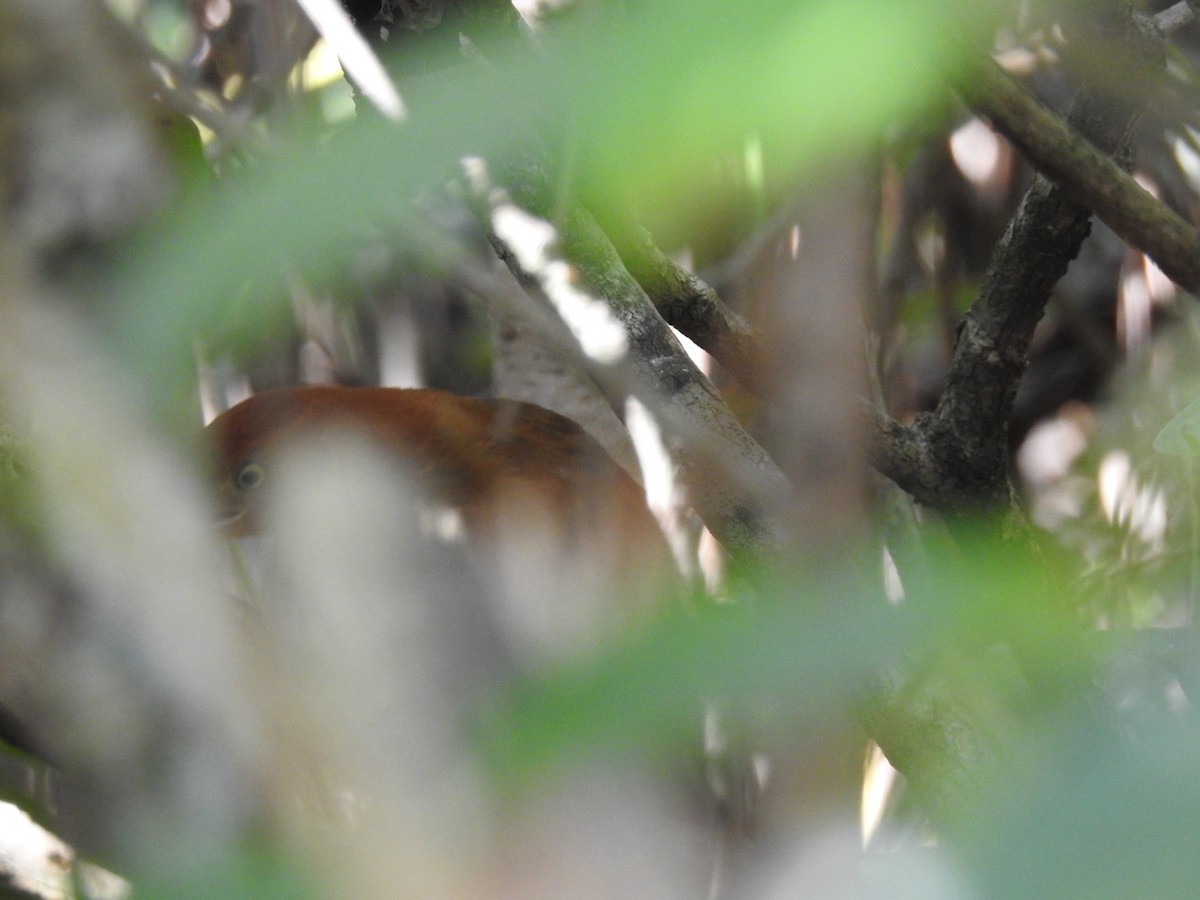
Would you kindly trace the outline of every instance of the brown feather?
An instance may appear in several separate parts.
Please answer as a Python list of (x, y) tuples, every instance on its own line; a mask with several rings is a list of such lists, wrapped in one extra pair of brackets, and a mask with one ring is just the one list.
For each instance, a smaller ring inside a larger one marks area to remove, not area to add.
[(598, 602), (610, 602), (614, 620), (652, 605), (677, 578), (666, 543), (645, 502), (641, 487), (575, 422), (540, 407), (516, 401), (472, 399), (436, 390), (328, 387), (277, 389), (256, 395), (217, 417), (207, 428), (216, 453), (219, 493), (238, 534), (258, 528), (249, 500), (237, 486), (238, 472), (249, 462), (268, 465), (272, 453), (303, 435), (339, 429), (356, 429), (410, 469), (429, 500), (459, 509), (469, 537), (501, 568), (518, 557), (525, 566), (532, 555), (548, 571), (552, 592), (593, 591)]

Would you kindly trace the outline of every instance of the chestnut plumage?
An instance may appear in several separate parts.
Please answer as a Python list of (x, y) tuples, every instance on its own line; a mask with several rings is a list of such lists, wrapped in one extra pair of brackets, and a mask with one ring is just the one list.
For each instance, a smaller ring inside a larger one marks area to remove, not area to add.
[(260, 393), (218, 416), (207, 428), (216, 453), (218, 492), (229, 531), (237, 535), (259, 530), (259, 497), (270, 492), (272, 459), (289, 444), (306, 436), (344, 430), (359, 433), (404, 468), (427, 502), (459, 511), (470, 544), (503, 594), (534, 605), (549, 624), (579, 620), (566, 631), (610, 631), (656, 607), (676, 578), (667, 545), (637, 483), (575, 422), (540, 407), (517, 401), (474, 399), (434, 390), (321, 386), (280, 389)]

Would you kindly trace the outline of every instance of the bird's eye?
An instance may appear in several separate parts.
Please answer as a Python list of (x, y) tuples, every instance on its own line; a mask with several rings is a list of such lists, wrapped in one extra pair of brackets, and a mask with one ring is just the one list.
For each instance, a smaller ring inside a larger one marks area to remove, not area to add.
[(254, 490), (261, 486), (265, 478), (265, 471), (262, 465), (256, 462), (249, 462), (242, 465), (235, 474), (234, 483), (237, 490), (245, 492)]

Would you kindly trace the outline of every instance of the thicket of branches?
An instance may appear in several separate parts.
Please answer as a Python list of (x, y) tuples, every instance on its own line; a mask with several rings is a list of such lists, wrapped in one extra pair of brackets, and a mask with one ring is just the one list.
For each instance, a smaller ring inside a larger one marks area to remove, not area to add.
[[(223, 0), (8, 0), (0, 8), (0, 721), (8, 799), (143, 891), (174, 896), (1187, 896), (1200, 860), (1191, 833), (1200, 804), (1196, 604), (1200, 567), (1196, 482), (1200, 259), (1200, 28), (1191, 2), (654, 2)], [(197, 431), (243, 390), (308, 381), (411, 383), (532, 400), (582, 421), (623, 465), (637, 466), (626, 426), (643, 411), (657, 426), (678, 488), (671, 509), (696, 591), (653, 628), (595, 658), (532, 674), (490, 657), (433, 608), (454, 573), (424, 563), (383, 584), (422, 544), (399, 525), (377, 567), (337, 557), (319, 509), (298, 496), (283, 602), (260, 604), (216, 535)], [(14, 866), (9, 882), (37, 896), (105, 893), (67, 863), (33, 887)]]

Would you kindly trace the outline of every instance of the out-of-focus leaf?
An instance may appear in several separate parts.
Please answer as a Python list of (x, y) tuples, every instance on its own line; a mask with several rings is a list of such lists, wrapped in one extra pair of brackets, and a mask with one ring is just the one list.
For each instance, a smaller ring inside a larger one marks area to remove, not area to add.
[(1200, 864), (1200, 846), (1195, 839), (1195, 823), (1200, 811), (1200, 731), (1190, 716), (1163, 722), (1141, 734), (1135, 744), (1114, 740), (1112, 734), (1088, 725), (1066, 727), (1043, 744), (1039, 770), (1025, 783), (1010, 782), (987, 820), (981, 821), (966, 858), (974, 864), (981, 897), (1125, 898), (1132, 897), (1183, 897), (1195, 893), (1195, 874)]
[(1195, 457), (1200, 454), (1200, 397), (1190, 403), (1170, 420), (1158, 433), (1153, 442), (1153, 448), (1160, 453), (1186, 457)]
[(506, 699), (483, 733), (484, 747), (497, 771), (518, 779), (584, 754), (661, 749), (665, 736), (690, 736), (699, 725), (705, 702), (759, 696), (784, 699), (799, 716), (838, 702), (861, 690), (870, 662), (888, 654), (880, 608), (863, 613), (870, 586), (868, 580), (849, 575), (820, 595), (836, 603), (805, 605), (816, 597), (816, 589), (801, 597), (801, 587), (763, 605), (713, 608), (683, 617), (670, 617), (639, 639), (615, 648), (595, 665), (561, 671), (520, 685)]
[(162, 860), (162, 866), (134, 880), (137, 885), (137, 897), (149, 900), (208, 900), (215, 897), (242, 898), (246, 900), (315, 900), (323, 894), (310, 874), (301, 870), (296, 860), (282, 858), (272, 851), (248, 844), (243, 846), (232, 846), (214, 856), (200, 853), (192, 860)]
[(801, 175), (845, 152), (860, 151), (877, 138), (880, 128), (913, 113), (942, 91), (943, 79), (958, 65), (967, 42), (991, 16), (991, 4), (964, 4), (933, 0), (896, 4), (880, 0), (730, 3), (678, 1), (651, 5), (592, 62), (575, 74), (606, 72), (609, 78), (589, 78), (586, 96), (603, 112), (588, 130), (609, 177), (651, 200), (678, 201), (681, 195), (705, 189), (712, 152), (740, 144), (746, 134), (760, 134), (773, 153), (772, 165)]
[[(415, 85), (399, 84), (413, 113), (405, 125), (363, 120), (321, 149), (299, 147), (229, 180), (213, 195), (185, 202), (174, 216), (161, 220), (127, 259), (121, 275), (111, 287), (114, 329), (123, 354), (146, 381), (169, 392), (188, 364), (192, 339), (226, 318), (231, 298), (255, 282), (266, 322), (273, 318), (270, 286), (284, 264), (318, 275), (330, 273), (370, 226), (407, 214), (409, 198), (455, 174), (465, 154), (503, 162), (539, 145), (539, 125), (564, 119), (581, 123), (601, 172), (614, 176), (613, 187), (644, 189), (646, 198), (675, 202), (707, 192), (713, 148), (741, 144), (748, 134), (761, 134), (769, 148), (788, 147), (771, 164), (809, 173), (822, 161), (867, 144), (885, 123), (911, 113), (928, 100), (958, 56), (958, 42), (990, 7), (929, 0), (897, 6), (871, 0), (846, 3), (812, 1), (800, 4), (662, 3), (605, 32), (590, 33), (562, 53), (498, 60), (492, 69), (459, 60), (438, 67), (438, 77)], [(264, 329), (251, 318), (247, 333)]]
[(420, 188), (439, 183), (455, 172), (461, 155), (484, 153), (512, 145), (519, 128), (501, 113), (500, 98), (472, 80), (451, 73), (426, 96), (425, 108), (445, 111), (437, 120), (427, 117), (405, 129), (377, 120), (360, 122), (326, 147), (296, 146), (260, 168), (227, 180), (218, 191), (183, 204), (132, 247), (113, 283), (108, 287), (113, 335), (126, 362), (150, 385), (166, 392), (190, 367), (192, 340), (226, 323), (233, 304), (242, 298), (247, 334), (252, 339), (281, 313), (279, 283), (285, 265), (321, 277), (345, 261), (344, 253), (372, 234), (371, 226), (409, 215), (411, 197)]
[(162, 107), (156, 111), (154, 122), (166, 151), (174, 168), (180, 191), (185, 196), (194, 191), (211, 187), (213, 179), (211, 170), (205, 158), (203, 144), (198, 127), (189, 117)]
[(17, 436), (4, 421), (0, 420), (0, 517), (5, 525), (24, 538), (37, 535), (42, 524), (40, 510), (34, 498), (30, 482), (28, 451)]
[(506, 699), (482, 736), (496, 770), (520, 778), (590, 752), (628, 752), (662, 745), (663, 736), (684, 734), (697, 723), (704, 703), (715, 699), (754, 703), (765, 697), (791, 722), (812, 721), (831, 708), (852, 708), (876, 689), (883, 672), (927, 670), (952, 658), (944, 678), (977, 719), (1004, 715), (987, 708), (987, 683), (999, 694), (1007, 692), (1012, 670), (982, 651), (997, 645), (1011, 646), (1013, 659), (1033, 691), (1028, 699), (1053, 703), (1056, 697), (1038, 687), (1047, 680), (1068, 693), (1087, 678), (1088, 662), (1065, 636), (1075, 634), (1065, 608), (1049, 600), (1064, 593), (1053, 569), (1029, 556), (1000, 546), (974, 548), (973, 558), (949, 544), (940, 548), (919, 596), (895, 608), (885, 604), (868, 562), (848, 563), (835, 579), (793, 574), (763, 580), (758, 597), (743, 607), (724, 607), (665, 622), (641, 640), (615, 649), (597, 665), (559, 673), (522, 685)]

